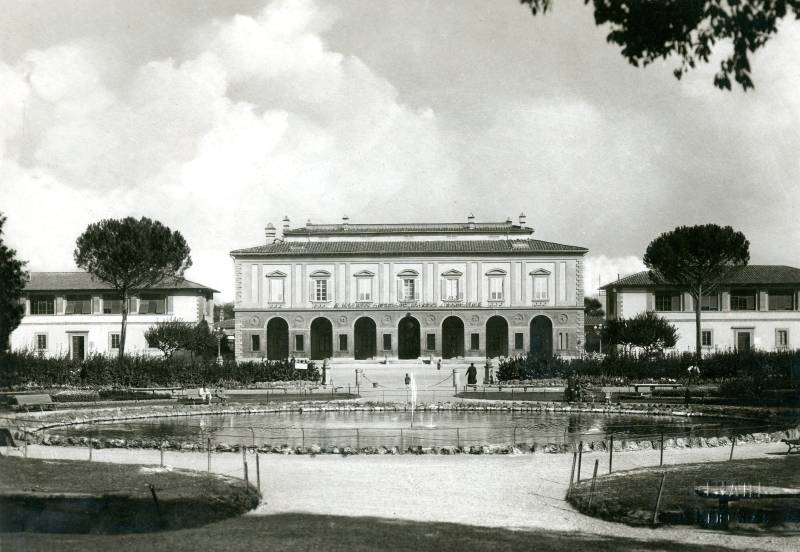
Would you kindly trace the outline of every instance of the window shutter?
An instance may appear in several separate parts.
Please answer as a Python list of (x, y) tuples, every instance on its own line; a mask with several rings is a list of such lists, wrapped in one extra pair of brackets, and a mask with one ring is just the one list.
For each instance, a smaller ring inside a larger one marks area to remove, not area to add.
[(396, 282), (397, 293), (395, 302), (399, 302), (403, 300), (402, 291), (402, 280), (398, 279)]
[(143, 300), (142, 298), (138, 298), (138, 313), (141, 314), (146, 314), (148, 313), (149, 301), (147, 300)]
[(308, 290), (309, 288), (308, 295), (308, 301), (312, 301), (315, 299), (314, 292), (314, 282), (315, 281), (311, 280), (308, 283)]
[(57, 297), (56, 300), (56, 308), (55, 312), (58, 316), (59, 315), (64, 313), (64, 301), (62, 297)]
[(654, 293), (648, 292), (646, 295), (646, 310), (651, 311), (655, 310), (655, 297)]
[(101, 312), (100, 303), (100, 298), (98, 297), (93, 297), (92, 300), (92, 313), (96, 314)]
[(419, 285), (420, 281), (418, 280), (414, 280), (414, 301), (419, 301), (419, 296), (420, 298), (419, 291)]
[(174, 297), (170, 295), (168, 295), (166, 300), (167, 302), (166, 306), (166, 310), (167, 314), (173, 314), (174, 308)]
[(441, 291), (440, 298), (441, 300), (445, 300), (447, 298), (446, 293), (446, 280), (442, 279), (440, 283), (441, 283)]

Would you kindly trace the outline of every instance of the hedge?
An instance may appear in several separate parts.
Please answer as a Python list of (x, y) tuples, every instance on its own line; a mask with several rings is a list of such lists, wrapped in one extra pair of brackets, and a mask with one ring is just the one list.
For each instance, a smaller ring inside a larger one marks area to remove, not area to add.
[[(572, 375), (580, 376), (599, 384), (626, 383), (632, 381), (671, 380), (686, 380), (689, 367), (698, 363), (692, 354), (673, 355), (656, 358), (643, 358), (627, 355), (601, 357), (593, 356), (575, 359), (565, 359), (529, 354), (525, 356), (512, 357), (501, 362), (497, 375), (499, 381), (557, 378), (565, 379)], [(700, 379), (707, 381), (724, 381), (729, 379), (748, 380), (757, 380), (762, 387), (800, 386), (800, 351), (773, 352), (753, 351), (743, 352), (731, 351), (715, 353), (703, 358), (700, 368)]]
[(311, 363), (307, 370), (296, 370), (289, 361), (243, 361), (227, 360), (220, 364), (213, 360), (170, 358), (147, 356), (126, 356), (120, 363), (116, 358), (102, 355), (93, 355), (82, 361), (71, 360), (68, 356), (50, 358), (27, 352), (0, 353), (0, 389), (15, 389), (29, 387), (58, 387), (62, 386), (107, 387), (198, 386), (203, 384), (226, 387), (251, 385), (258, 382), (306, 380), (317, 381), (321, 378), (318, 368)]

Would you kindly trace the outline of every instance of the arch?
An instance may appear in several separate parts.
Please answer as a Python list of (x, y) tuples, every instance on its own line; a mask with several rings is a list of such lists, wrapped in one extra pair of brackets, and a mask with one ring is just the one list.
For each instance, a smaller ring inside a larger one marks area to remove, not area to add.
[(267, 339), (267, 360), (286, 360), (289, 356), (289, 326), (287, 321), (280, 317), (274, 317), (269, 320), (266, 327)]
[(313, 320), (310, 327), (310, 358), (313, 360), (320, 360), (330, 358), (333, 354), (333, 329), (331, 321), (324, 317), (318, 317)]
[(508, 356), (508, 323), (502, 316), (496, 315), (488, 319), (486, 325), (486, 356), (492, 358), (502, 356)]
[(538, 315), (531, 320), (530, 327), (530, 352), (535, 355), (550, 357), (553, 353), (553, 328), (552, 321), (546, 316), (542, 315)]
[(458, 316), (449, 316), (442, 321), (442, 357), (446, 359), (464, 356), (464, 323)]
[(398, 325), (398, 358), (403, 359), (414, 359), (419, 358), (421, 349), (420, 344), (420, 324), (418, 320), (412, 316), (408, 315), (400, 319)]
[(405, 269), (398, 273), (397, 274), (398, 277), (418, 277), (419, 273), (415, 270), (411, 269)]
[(377, 356), (377, 327), (375, 321), (369, 317), (361, 317), (354, 323), (354, 359), (359, 360), (366, 360)]

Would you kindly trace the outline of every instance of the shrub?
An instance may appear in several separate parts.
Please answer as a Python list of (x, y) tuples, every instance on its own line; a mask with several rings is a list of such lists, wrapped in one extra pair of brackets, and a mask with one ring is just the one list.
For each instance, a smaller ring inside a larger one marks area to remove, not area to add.
[(75, 402), (85, 402), (98, 401), (100, 397), (97, 391), (93, 390), (73, 389), (59, 391), (51, 395), (52, 401), (62, 403)]

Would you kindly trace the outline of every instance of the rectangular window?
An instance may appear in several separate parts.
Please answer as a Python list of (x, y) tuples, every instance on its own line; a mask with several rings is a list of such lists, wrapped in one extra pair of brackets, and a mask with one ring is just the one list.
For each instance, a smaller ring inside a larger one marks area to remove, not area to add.
[(543, 301), (548, 299), (548, 276), (534, 276), (534, 301)]
[(445, 285), (445, 289), (444, 300), (456, 301), (461, 299), (460, 294), (460, 286), (459, 279), (455, 278), (448, 278), (444, 280)]
[(55, 297), (48, 295), (42, 295), (40, 296), (31, 296), (30, 300), (31, 306), (31, 315), (55, 315)]
[(65, 314), (69, 315), (76, 314), (91, 314), (91, 305), (92, 301), (90, 296), (66, 296), (66, 305)]
[(371, 302), (372, 282), (371, 278), (361, 277), (357, 279), (357, 301)]
[(433, 333), (429, 333), (427, 334), (426, 343), (426, 349), (429, 350), (435, 350), (436, 346), (436, 335)]
[(777, 329), (776, 332), (776, 348), (781, 349), (787, 349), (789, 346), (789, 334), (788, 330), (784, 329)]
[(272, 277), (274, 278), (269, 278), (269, 301), (273, 303), (284, 303), (284, 278)]
[(713, 346), (713, 335), (711, 330), (701, 330), (701, 346), (709, 348)]
[(503, 301), (503, 278), (499, 277), (493, 277), (489, 279), (489, 301)]
[(261, 350), (260, 343), (260, 335), (256, 334), (251, 334), (250, 338), (251, 350), (253, 352), (258, 352)]
[(703, 295), (701, 298), (701, 311), (719, 311), (719, 297), (716, 293), (711, 295)]
[(297, 335), (295, 335), (295, 350), (299, 352), (305, 351), (304, 350), (304, 336), (301, 334)]
[(328, 281), (325, 279), (318, 279), (314, 281), (314, 301), (323, 302), (328, 301)]
[(515, 333), (514, 348), (518, 350), (519, 350), (523, 349), (524, 345), (523, 346), (524, 334), (522, 333)]
[(679, 312), (681, 309), (681, 295), (673, 292), (657, 292), (655, 295), (655, 310), (662, 312)]
[(103, 296), (103, 314), (121, 314), (122, 308), (122, 303), (121, 299), (114, 298), (113, 296)]
[(471, 333), (470, 338), (470, 350), (479, 350), (480, 348), (480, 334), (476, 333)]
[(402, 301), (415, 301), (416, 292), (416, 280), (412, 278), (406, 278), (402, 280)]
[(731, 290), (731, 311), (739, 311), (756, 310), (756, 294), (754, 291), (746, 290)]
[(120, 334), (118, 333), (114, 333), (110, 334), (110, 348), (113, 350), (118, 350), (120, 346)]
[(165, 314), (166, 310), (166, 295), (144, 295), (139, 298), (139, 314)]
[(564, 332), (559, 332), (559, 349), (561, 350), (565, 350), (569, 348), (569, 334)]
[(348, 335), (346, 334), (340, 334), (339, 337), (339, 350), (342, 351), (347, 351), (348, 349)]
[(794, 309), (794, 293), (791, 291), (770, 291), (768, 298), (768, 309), (771, 311), (790, 311)]
[(36, 347), (37, 351), (46, 351), (48, 347), (47, 338), (47, 334), (36, 334)]
[(383, 350), (386, 351), (390, 351), (392, 348), (392, 335), (390, 334), (383, 334)]

